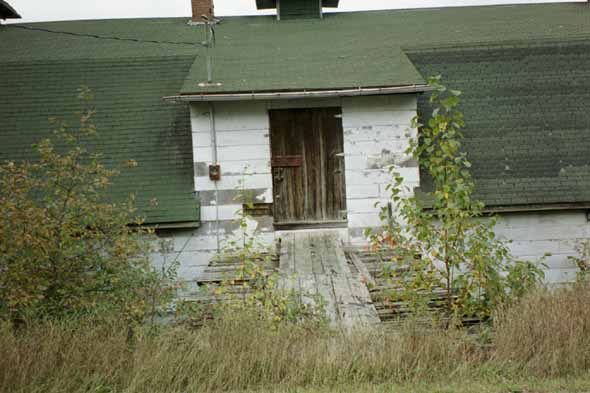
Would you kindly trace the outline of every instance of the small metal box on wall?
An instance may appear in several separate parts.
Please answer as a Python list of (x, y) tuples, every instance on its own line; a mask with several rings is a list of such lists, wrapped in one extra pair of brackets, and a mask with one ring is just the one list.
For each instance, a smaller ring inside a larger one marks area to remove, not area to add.
[(209, 177), (211, 181), (220, 181), (221, 179), (221, 172), (220, 165), (218, 164), (212, 164), (210, 165), (209, 166)]

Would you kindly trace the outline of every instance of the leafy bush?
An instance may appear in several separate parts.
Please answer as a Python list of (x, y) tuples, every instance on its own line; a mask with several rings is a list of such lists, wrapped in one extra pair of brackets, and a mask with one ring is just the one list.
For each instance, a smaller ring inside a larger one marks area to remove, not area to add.
[(368, 231), (372, 244), (378, 250), (384, 248), (393, 249), (393, 268), (388, 270), (394, 285), (401, 289), (391, 294), (395, 299), (407, 302), (416, 312), (423, 312), (431, 306), (434, 291), (441, 289), (444, 293), (444, 308), (447, 318), (456, 317), (475, 316), (482, 319), (486, 319), (499, 304), (522, 295), (542, 280), (543, 273), (538, 264), (525, 261), (514, 261), (506, 242), (496, 236), (494, 229), (496, 217), (484, 214), (484, 204), (473, 198), (475, 184), (469, 172), (471, 165), (461, 147), (463, 136), (464, 116), (458, 109), (460, 92), (448, 89), (440, 83), (440, 77), (429, 78), (429, 84), (433, 91), (430, 97), (430, 104), (435, 108), (430, 119), (422, 125), (416, 117), (413, 125), (419, 129), (419, 140), (413, 140), (406, 153), (418, 161), (421, 168), (432, 180), (432, 192), (415, 193), (403, 185), (404, 180), (392, 166), (393, 182), (387, 186), (391, 196), (391, 204), (382, 206), (381, 214), (384, 230), (379, 235)]
[(590, 239), (581, 239), (576, 242), (575, 248), (578, 254), (574, 256), (569, 256), (568, 259), (572, 262), (578, 267), (579, 271), (577, 277), (580, 282), (589, 278), (590, 272)]
[[(100, 156), (87, 150), (84, 145), (95, 136), (96, 130), (91, 121), (95, 111), (90, 106), (91, 97), (88, 89), (82, 88), (79, 97), (83, 103), (79, 127), (73, 130), (60, 122), (52, 137), (41, 140), (35, 147), (38, 159), (31, 162), (8, 162), (0, 167), (0, 318), (18, 321), (31, 317), (62, 317), (67, 315), (117, 313), (131, 319), (140, 320), (153, 311), (172, 293), (172, 276), (163, 276), (154, 270), (149, 260), (151, 230), (141, 227), (142, 221), (137, 218), (132, 197), (127, 202), (119, 204), (105, 202), (107, 189), (118, 172), (107, 168), (100, 162)], [(136, 166), (131, 159), (130, 166)]]

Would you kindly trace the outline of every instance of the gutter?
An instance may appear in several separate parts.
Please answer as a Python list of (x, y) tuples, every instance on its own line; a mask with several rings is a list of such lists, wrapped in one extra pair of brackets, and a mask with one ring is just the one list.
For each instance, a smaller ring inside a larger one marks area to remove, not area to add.
[(371, 96), (369, 95), (385, 95), (409, 93), (420, 93), (434, 90), (426, 84), (411, 85), (387, 87), (346, 89), (334, 90), (313, 90), (309, 91), (305, 90), (300, 91), (247, 93), (219, 93), (197, 94), (185, 94), (173, 96), (164, 96), (163, 100), (172, 102), (219, 101), (265, 100), (286, 99), (313, 98), (338, 97)]

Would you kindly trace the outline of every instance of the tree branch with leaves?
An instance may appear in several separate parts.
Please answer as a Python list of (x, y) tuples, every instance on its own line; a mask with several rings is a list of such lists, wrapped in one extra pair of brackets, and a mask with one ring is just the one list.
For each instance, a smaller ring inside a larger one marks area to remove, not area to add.
[(427, 175), (432, 185), (431, 191), (415, 193), (405, 185), (395, 166), (389, 168), (394, 180), (387, 187), (390, 194), (390, 205), (381, 205), (382, 232), (366, 231), (375, 250), (385, 249), (392, 250), (394, 257), (388, 261), (387, 278), (395, 289), (391, 294), (392, 300), (406, 302), (414, 312), (432, 311), (436, 291), (442, 293), (444, 300), (443, 310), (446, 320), (476, 317), (483, 320), (489, 317), (497, 306), (519, 296), (543, 280), (543, 272), (538, 263), (515, 260), (510, 252), (507, 241), (499, 238), (495, 232), (497, 217), (484, 212), (484, 203), (474, 198), (475, 184), (470, 172), (471, 165), (462, 147), (465, 119), (459, 108), (461, 92), (444, 87), (439, 76), (428, 79), (432, 91), (428, 101), (433, 108), (431, 116), (423, 124), (417, 116), (412, 123), (419, 131), (419, 138), (411, 141), (406, 153), (418, 161), (423, 174)]

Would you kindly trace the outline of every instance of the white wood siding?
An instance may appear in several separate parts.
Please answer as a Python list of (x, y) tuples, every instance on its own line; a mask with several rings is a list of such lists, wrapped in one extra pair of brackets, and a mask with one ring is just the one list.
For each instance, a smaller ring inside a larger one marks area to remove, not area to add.
[(577, 270), (576, 266), (569, 261), (567, 257), (576, 255), (575, 247), (577, 240), (590, 238), (590, 227), (584, 211), (549, 211), (547, 212), (511, 213), (502, 215), (497, 225), (497, 234), (512, 241), (510, 248), (515, 256), (522, 259), (535, 260), (540, 258), (546, 253), (553, 254), (545, 261), (548, 266), (546, 273), (546, 282), (555, 283), (574, 280)]
[(416, 130), (411, 128), (411, 122), (416, 113), (417, 104), (415, 94), (404, 95), (348, 98), (342, 100), (347, 203), (349, 228), (357, 230), (351, 231), (353, 242), (361, 242), (365, 240), (359, 235), (362, 228), (380, 226), (379, 209), (375, 207), (375, 203), (387, 203), (388, 194), (384, 187), (392, 181), (388, 169), (391, 164), (404, 165), (397, 170), (405, 179), (407, 187), (413, 188), (419, 185), (419, 168), (405, 153), (410, 139), (416, 137)]
[[(272, 180), (270, 164), (270, 150), (268, 110), (273, 109), (341, 106), (343, 114), (344, 147), (346, 171), (346, 185), (349, 232), (343, 231), (344, 239), (357, 243), (364, 242), (362, 228), (381, 226), (375, 202), (387, 202), (388, 194), (384, 187), (391, 181), (387, 168), (396, 163), (410, 190), (419, 185), (419, 170), (417, 164), (404, 154), (410, 138), (415, 138), (416, 132), (410, 125), (416, 113), (416, 97), (410, 94), (384, 97), (359, 97), (338, 99), (288, 100), (268, 102), (215, 103), (218, 157), (223, 177), (216, 185), (220, 193), (234, 191), (241, 185), (254, 192), (259, 201), (272, 202)], [(180, 276), (187, 280), (193, 280), (204, 270), (218, 246), (217, 228), (221, 241), (235, 229), (233, 220), (240, 205), (223, 198), (225, 202), (216, 207), (213, 195), (215, 185), (202, 170), (214, 160), (208, 103), (198, 103), (191, 106), (191, 117), (195, 163), (202, 169), (195, 173), (195, 190), (201, 193), (201, 211), (202, 227), (195, 230), (179, 230), (170, 235), (173, 242), (173, 252), (168, 256), (181, 262)], [(498, 234), (513, 241), (510, 247), (516, 258), (536, 260), (548, 251), (553, 255), (546, 260), (549, 267), (546, 276), (548, 282), (563, 282), (575, 278), (576, 268), (566, 258), (574, 254), (575, 240), (590, 237), (590, 226), (583, 211), (566, 212), (520, 213), (504, 214), (497, 227)], [(275, 236), (270, 217), (256, 223), (262, 230), (266, 242), (271, 244)], [(154, 255), (157, 264), (162, 262), (161, 255)]]

